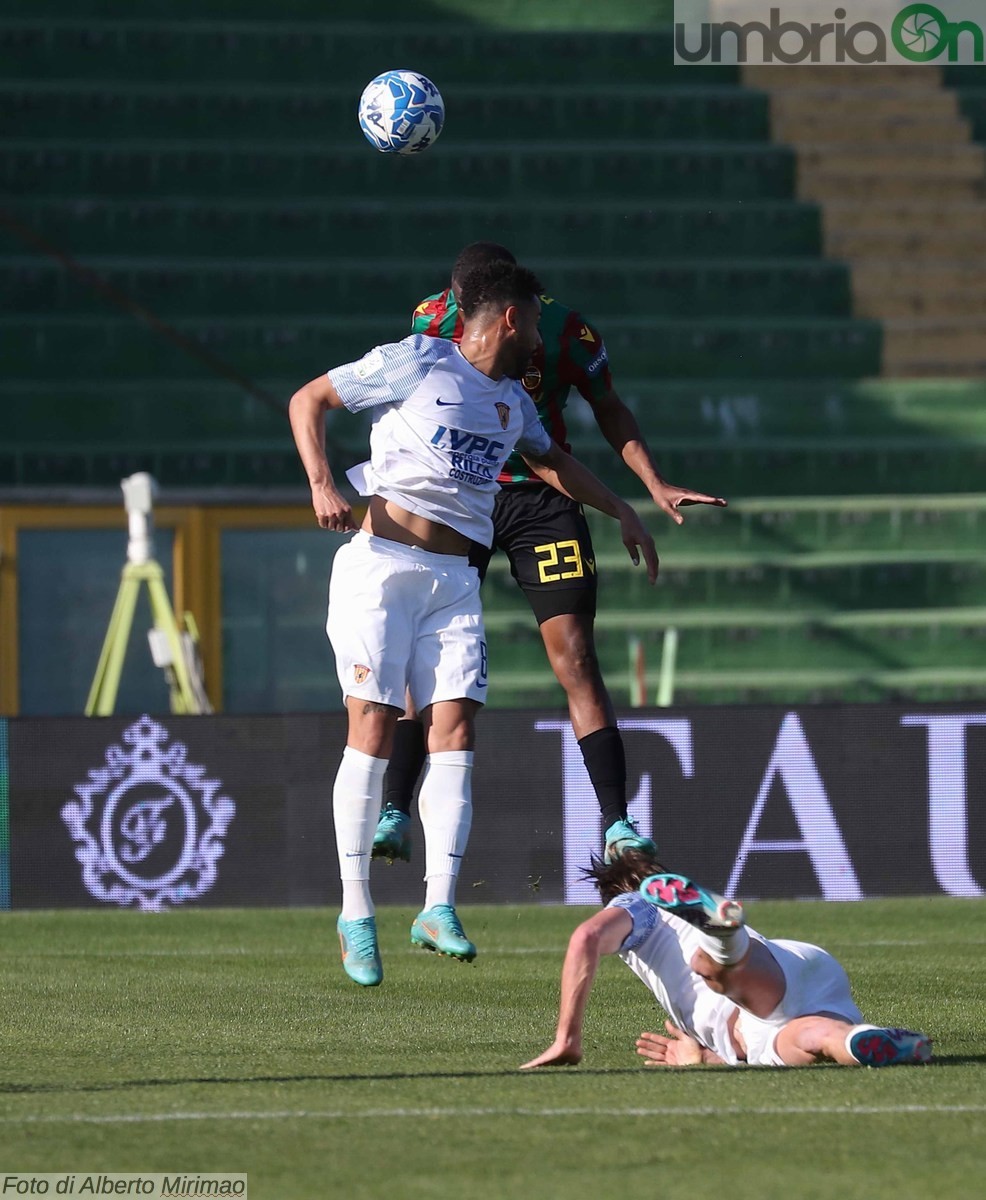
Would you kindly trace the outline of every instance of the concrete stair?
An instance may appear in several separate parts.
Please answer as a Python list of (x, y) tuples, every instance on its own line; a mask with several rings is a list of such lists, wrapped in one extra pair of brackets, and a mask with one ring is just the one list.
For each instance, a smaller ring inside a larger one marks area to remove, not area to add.
[(956, 93), (943, 85), (939, 69), (830, 67), (802, 68), (746, 67), (743, 82), (769, 92), (773, 140), (791, 145), (798, 155), (797, 184), (799, 198), (817, 203), (822, 210), (826, 254), (850, 264), (854, 315), (881, 321), (884, 327), (883, 374), (890, 376), (971, 376), (986, 373), (986, 314), (986, 285), (980, 266), (986, 247), (986, 152), (972, 140), (970, 123), (962, 116)]

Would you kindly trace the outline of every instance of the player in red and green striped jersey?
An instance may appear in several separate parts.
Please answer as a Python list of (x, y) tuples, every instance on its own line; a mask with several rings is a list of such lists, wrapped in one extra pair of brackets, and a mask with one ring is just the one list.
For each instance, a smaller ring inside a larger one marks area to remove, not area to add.
[[(494, 510), (494, 541), (491, 548), (475, 545), (470, 560), (484, 577), (492, 553), (501, 549), (507, 554), (512, 574), (527, 597), (538, 622), (550, 664), (567, 697), (570, 717), (602, 813), (607, 862), (629, 847), (653, 851), (653, 843), (639, 834), (627, 812), (625, 753), (615, 711), (601, 675), (594, 640), (596, 601), (595, 559), (589, 529), (580, 505), (541, 482), (516, 453), (505, 462)], [(522, 380), (547, 431), (569, 451), (564, 413), (572, 387), (590, 404), (598, 427), (623, 461), (642, 481), (656, 504), (680, 525), (680, 507), (691, 504), (726, 505), (725, 500), (667, 483), (659, 473), (635, 418), (614, 389), (603, 336), (584, 316), (548, 297), (541, 296), (541, 342)], [(420, 722), (400, 720), (384, 788), (384, 804), (373, 848), (374, 857), (410, 859), (409, 815), (414, 786), (424, 764), (425, 752)], [(449, 288), (422, 301), (413, 312), (412, 332), (461, 341), (462, 321), (457, 299), (462, 282), (474, 270), (493, 260), (517, 261), (509, 250), (495, 243), (478, 242), (463, 248), (455, 262)]]

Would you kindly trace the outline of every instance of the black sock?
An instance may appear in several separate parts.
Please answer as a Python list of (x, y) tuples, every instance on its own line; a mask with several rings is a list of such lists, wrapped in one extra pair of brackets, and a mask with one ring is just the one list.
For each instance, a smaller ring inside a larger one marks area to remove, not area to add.
[(416, 784), (425, 762), (426, 754), (423, 727), (419, 720), (398, 720), (394, 737), (393, 751), (384, 778), (383, 800), (385, 805), (389, 805), (409, 815)]
[(605, 727), (585, 736), (578, 741), (589, 777), (597, 797), (603, 819), (604, 828), (608, 828), (615, 822), (627, 817), (626, 787), (627, 775), (625, 752), (622, 737), (616, 726)]

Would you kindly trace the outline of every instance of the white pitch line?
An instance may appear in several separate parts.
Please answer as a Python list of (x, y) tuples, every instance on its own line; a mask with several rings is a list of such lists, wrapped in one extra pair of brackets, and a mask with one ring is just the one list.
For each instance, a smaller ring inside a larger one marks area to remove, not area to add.
[[(267, 949), (251, 949), (244, 947), (227, 947), (212, 949), (197, 948), (179, 949), (90, 950), (78, 951), (5, 950), (5, 960), (78, 958), (93, 959), (169, 958), (182, 959), (198, 957), (210, 958), (235, 957), (241, 958), (306, 957), (310, 952), (301, 948), (275, 947)], [(867, 940), (855, 941), (838, 938), (831, 941), (827, 945), (848, 949), (875, 947), (911, 947), (934, 946), (938, 948), (953, 946), (986, 946), (986, 938), (879, 940)], [(564, 955), (566, 944), (534, 946), (508, 946), (488, 947), (480, 943), (480, 956), (501, 956)], [(398, 952), (420, 957), (420, 948), (404, 947)], [(335, 952), (326, 947), (325, 953), (334, 958)]]
[(472, 1108), (402, 1108), (355, 1110), (293, 1110), (242, 1112), (180, 1112), (96, 1115), (77, 1114), (57, 1115), (33, 1115), (0, 1117), (0, 1124), (131, 1124), (177, 1122), (316, 1120), (333, 1121), (379, 1119), (420, 1119), (514, 1117), (532, 1118), (601, 1117), (703, 1117), (727, 1115), (747, 1116), (810, 1115), (841, 1115), (845, 1116), (876, 1115), (986, 1113), (986, 1104), (958, 1105), (847, 1105), (836, 1106), (782, 1106), (760, 1107), (727, 1106), (675, 1107), (669, 1112), (667, 1107), (617, 1109), (598, 1107), (544, 1108), (496, 1107)]

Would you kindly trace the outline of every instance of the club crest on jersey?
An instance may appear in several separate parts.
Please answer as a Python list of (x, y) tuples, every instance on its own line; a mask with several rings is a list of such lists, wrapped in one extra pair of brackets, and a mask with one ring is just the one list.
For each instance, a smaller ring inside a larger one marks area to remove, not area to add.
[(357, 685), (365, 682), (372, 672), (370, 667), (360, 664), (355, 664), (353, 668), (354, 680)]
[(524, 388), (530, 393), (535, 393), (541, 385), (542, 381), (542, 374), (539, 368), (534, 365), (530, 365), (527, 369), (524, 374), (521, 381)]
[(509, 406), (502, 402), (496, 402), (496, 408), (501, 426), (503, 430), (507, 430), (511, 411)]

